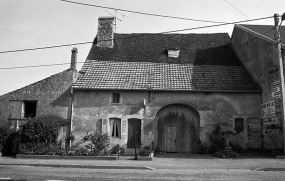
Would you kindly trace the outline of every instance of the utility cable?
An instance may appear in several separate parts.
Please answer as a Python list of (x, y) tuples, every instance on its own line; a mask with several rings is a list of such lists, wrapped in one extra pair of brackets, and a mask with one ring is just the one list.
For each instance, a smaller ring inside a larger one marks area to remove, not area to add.
[(124, 12), (140, 14), (144, 15), (160, 17), (167, 18), (177, 19), (184, 20), (196, 21), (200, 22), (215, 23), (224, 23), (226, 22), (211, 21), (205, 20), (193, 19), (180, 17), (164, 15), (148, 13), (136, 11), (129, 10), (116, 8), (109, 7), (103, 6), (95, 5), (84, 3), (77, 2), (73, 1), (65, 0), (58, 0), (60, 1), (68, 3), (70, 3), (74, 4), (87, 6), (101, 8), (106, 9), (110, 9), (120, 11), (124, 11)]
[[(55, 66), (63, 65), (72, 64), (70, 63), (60, 63), (56, 64), (52, 64), (38, 65), (25, 66), (13, 67), (8, 67), (0, 68), (0, 70), (4, 70), (15, 69), (32, 68), (42, 67)], [(79, 63), (85, 63), (83, 62), (76, 62)]]
[[(226, 23), (214, 25), (203, 26), (191, 28), (185, 29), (176, 30), (168, 31), (157, 33), (151, 33), (141, 34), (136, 36), (122, 37), (123, 38), (110, 39), (100, 40), (103, 41), (118, 40), (123, 39), (136, 38), (146, 36), (152, 36), (158, 34), (163, 34), (179, 32), (186, 31), (201, 29), (215, 27), (227, 25), (234, 24), (242, 23), (247, 22), (260, 20), (272, 18), (272, 16), (268, 17), (260, 18), (255, 19), (239, 21), (236, 22)], [(43, 47), (34, 48), (22, 49), (15, 50), (1, 51), (0, 54), (7, 53), (19, 52), (37, 50), (47, 49), (56, 48), (70, 46), (76, 45), (80, 45), (94, 43), (92, 42), (82, 42), (80, 43), (76, 43), (59, 45)]]
[[(29, 68), (44, 67), (51, 66), (66, 65), (71, 63), (61, 63), (59, 64), (54, 64), (38, 65), (25, 66), (17, 67), (12, 67), (0, 68), (0, 70), (18, 69)], [(215, 51), (232, 50), (234, 49), (235, 50), (240, 48), (254, 41), (258, 36), (256, 36), (256, 37), (245, 43), (238, 46), (234, 48), (228, 48), (216, 49)], [(261, 34), (261, 35), (265, 35), (266, 34), (276, 28), (274, 28), (274, 27), (272, 28)], [(157, 50), (165, 48), (167, 48), (170, 46), (165, 46), (157, 48)], [(137, 58), (140, 56), (128, 56), (128, 58)], [(148, 56), (151, 58), (153, 58), (153, 55)], [(87, 63), (85, 62), (76, 62), (79, 63)]]
[(242, 14), (249, 19), (252, 19), (249, 17), (237, 8), (229, 2), (226, 0), (225, 1), (235, 9), (241, 13)]

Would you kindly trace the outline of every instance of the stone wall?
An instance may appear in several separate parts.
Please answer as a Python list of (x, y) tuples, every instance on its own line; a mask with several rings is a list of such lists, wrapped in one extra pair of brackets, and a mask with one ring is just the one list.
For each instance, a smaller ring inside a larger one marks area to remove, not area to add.
[[(141, 136), (143, 145), (151, 145), (154, 140), (154, 136), (156, 132), (154, 129), (154, 123), (157, 112), (165, 106), (172, 104), (181, 104), (190, 106), (200, 114), (200, 139), (205, 142), (209, 143), (209, 135), (213, 129), (213, 126), (217, 123), (223, 124), (223, 129), (226, 130), (233, 129), (233, 124), (234, 118), (240, 117), (245, 118), (244, 122), (244, 126), (246, 129), (246, 118), (259, 118), (261, 114), (260, 110), (261, 96), (259, 93), (231, 93), (215, 92), (211, 93), (195, 92), (164, 92), (154, 91), (150, 92), (146, 91), (114, 91), (121, 94), (121, 103), (117, 104), (111, 102), (112, 91), (80, 90), (74, 90), (74, 97), (72, 119), (72, 131), (77, 139), (83, 136), (88, 132), (102, 132), (102, 121), (109, 125), (108, 120), (113, 117), (119, 118), (128, 125), (127, 122), (129, 118), (137, 118), (142, 120), (142, 134)], [(111, 140), (112, 144), (118, 144), (126, 146), (127, 142), (127, 125), (126, 128), (121, 127), (122, 134), (121, 138), (116, 138)], [(240, 144), (246, 148), (247, 134), (243, 133), (239, 136), (242, 137)], [(107, 132), (110, 133), (110, 128), (107, 128)]]

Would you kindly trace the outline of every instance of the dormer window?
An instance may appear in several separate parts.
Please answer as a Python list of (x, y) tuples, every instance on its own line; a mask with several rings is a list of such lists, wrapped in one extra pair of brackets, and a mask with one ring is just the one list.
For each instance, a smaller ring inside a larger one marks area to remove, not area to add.
[(167, 49), (168, 55), (168, 57), (177, 58), (179, 57), (179, 49)]

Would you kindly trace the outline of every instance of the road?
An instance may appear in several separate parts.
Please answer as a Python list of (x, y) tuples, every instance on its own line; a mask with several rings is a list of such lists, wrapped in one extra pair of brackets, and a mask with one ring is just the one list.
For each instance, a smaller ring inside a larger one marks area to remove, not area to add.
[[(240, 159), (217, 159), (212, 157), (204, 158), (191, 158), (187, 157), (173, 158), (162, 158), (156, 158), (152, 161), (144, 161), (122, 160), (112, 161), (70, 160), (39, 160), (33, 159), (29, 160), (25, 159), (0, 158), (0, 178), (10, 178), (14, 180), (232, 180), (230, 181), (241, 180), (245, 181), (250, 180), (285, 180), (285, 160), (283, 159), (270, 158)], [(280, 171), (257, 171), (263, 168), (280, 168)], [(126, 169), (130, 166), (133, 169)], [(152, 169), (140, 169), (145, 168), (154, 168)], [(32, 164), (36, 164), (33, 166), (28, 166)], [(78, 168), (70, 168), (71, 166)], [(49, 165), (52, 167), (47, 167)], [(123, 169), (118, 169), (119, 167)]]
[(75, 168), (58, 168), (42, 167), (20, 166), (0, 166), (0, 172), (1, 178), (11, 178), (15, 180), (244, 180), (242, 181), (251, 180), (284, 180), (285, 176), (285, 172), (278, 172), (256, 171), (250, 170), (228, 169), (185, 169), (181, 170), (175, 169), (162, 169), (148, 170), (118, 169), (97, 169)]

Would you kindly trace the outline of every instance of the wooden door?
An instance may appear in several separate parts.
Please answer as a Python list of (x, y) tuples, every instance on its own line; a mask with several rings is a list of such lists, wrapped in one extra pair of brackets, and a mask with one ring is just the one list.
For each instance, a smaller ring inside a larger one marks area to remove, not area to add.
[(262, 149), (262, 123), (261, 119), (248, 119), (248, 149)]
[(175, 125), (165, 125), (165, 148), (166, 146), (165, 151), (168, 152), (177, 152), (176, 145), (176, 134), (177, 126)]
[(136, 144), (137, 146), (141, 145), (141, 120), (139, 119), (128, 119), (128, 136), (127, 147), (130, 148), (135, 148)]
[[(170, 151), (165, 149), (170, 145), (166, 143), (167, 137), (167, 131), (164, 129), (175, 129), (175, 128), (170, 128), (166, 125), (176, 125), (176, 132), (175, 136), (176, 138), (176, 152), (196, 152), (196, 144), (199, 139), (199, 133), (200, 123), (199, 114), (195, 110), (188, 106), (184, 105), (172, 104), (174, 105), (169, 105), (164, 107), (157, 112), (156, 117), (156, 130), (157, 130), (155, 139), (157, 148), (158, 146), (161, 151)], [(173, 143), (173, 140), (170, 142)]]

